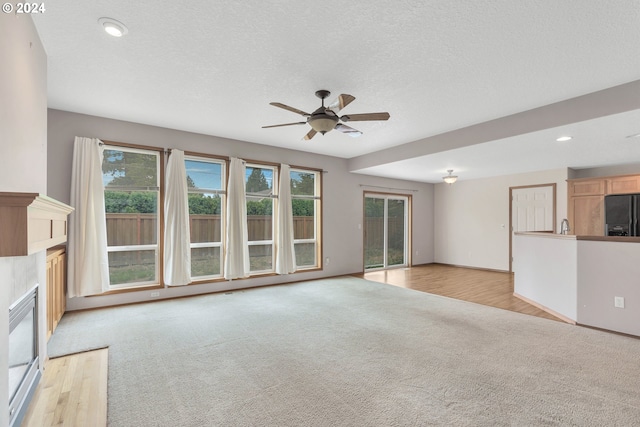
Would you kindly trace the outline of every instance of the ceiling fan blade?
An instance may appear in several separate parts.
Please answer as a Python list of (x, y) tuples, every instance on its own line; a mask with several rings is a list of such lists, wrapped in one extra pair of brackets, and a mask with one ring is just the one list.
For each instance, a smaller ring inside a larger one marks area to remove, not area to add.
[(335, 112), (337, 112), (344, 108), (353, 101), (356, 99), (351, 95), (345, 94), (341, 94), (330, 104), (326, 107), (326, 108)]
[(307, 123), (305, 122), (296, 122), (294, 123), (281, 124), (275, 125), (264, 126), (261, 128), (268, 128), (279, 127), (295, 125), (303, 125)]
[(358, 137), (362, 135), (362, 132), (341, 123), (338, 123), (335, 128), (335, 129), (352, 137)]
[(367, 121), (384, 120), (388, 120), (390, 116), (388, 112), (380, 112), (378, 113), (374, 113), (354, 114), (342, 116), (341, 119), (343, 121)]
[(317, 131), (313, 129), (312, 129), (302, 138), (305, 140), (309, 140), (313, 138), (316, 135)]
[(272, 102), (269, 104), (289, 111), (305, 116), (310, 116), (310, 114), (303, 111), (278, 102)]

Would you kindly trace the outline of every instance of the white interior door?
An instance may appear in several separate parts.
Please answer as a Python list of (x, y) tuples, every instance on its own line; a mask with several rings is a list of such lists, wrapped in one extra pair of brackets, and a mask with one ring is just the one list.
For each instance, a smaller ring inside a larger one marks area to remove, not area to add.
[(530, 187), (511, 188), (511, 230), (509, 242), (509, 270), (512, 271), (513, 254), (512, 251), (513, 233), (526, 231), (551, 232), (555, 232), (555, 184)]
[(512, 190), (512, 232), (525, 231), (541, 231), (554, 232), (555, 215), (554, 208), (555, 204), (553, 186), (542, 186), (538, 187), (517, 188)]

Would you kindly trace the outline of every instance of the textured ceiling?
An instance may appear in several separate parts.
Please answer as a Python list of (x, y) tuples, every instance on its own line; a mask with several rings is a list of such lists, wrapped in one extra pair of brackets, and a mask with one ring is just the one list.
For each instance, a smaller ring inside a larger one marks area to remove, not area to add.
[[(601, 90), (640, 79), (640, 4), (638, 0), (438, 1), (429, 0), (367, 1), (193, 1), (185, 2), (112, 0), (108, 1), (58, 0), (33, 18), (48, 55), (48, 105), (53, 108), (347, 158), (365, 159), (378, 151), (422, 140), (427, 144), (430, 137)], [(508, 152), (498, 141), (452, 150), (442, 147), (436, 153), (358, 168), (359, 172), (438, 182), (446, 169), (455, 168), (461, 179), (559, 167), (589, 167), (598, 162), (598, 154), (578, 160), (550, 145), (545, 156), (531, 156), (539, 137), (551, 138), (565, 129), (556, 128), (554, 132), (511, 136)], [(260, 126), (301, 121), (299, 115), (267, 105), (273, 100), (310, 112), (321, 104), (314, 94), (317, 89), (329, 89), (333, 97), (343, 92), (357, 97), (342, 113), (390, 112), (390, 121), (351, 123), (364, 134), (356, 139), (334, 131), (303, 142), (308, 125), (266, 129)], [(622, 136), (608, 134), (605, 129), (620, 131), (621, 120), (601, 118), (590, 128), (602, 132), (588, 153), (597, 153)], [(118, 40), (105, 34), (96, 21), (107, 15), (127, 25), (129, 33)], [(640, 151), (606, 161), (610, 164), (640, 161)], [(637, 113), (623, 131), (640, 132)], [(526, 168), (509, 165), (510, 160), (529, 155)], [(559, 157), (554, 162), (545, 163), (549, 156)], [(578, 133), (578, 123), (568, 130)]]

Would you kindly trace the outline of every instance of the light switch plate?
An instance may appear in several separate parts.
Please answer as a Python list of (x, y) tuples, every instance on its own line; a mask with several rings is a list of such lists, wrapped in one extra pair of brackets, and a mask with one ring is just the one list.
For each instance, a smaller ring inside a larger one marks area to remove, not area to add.
[(619, 308), (624, 308), (624, 297), (616, 297), (618, 296), (614, 297), (614, 307)]

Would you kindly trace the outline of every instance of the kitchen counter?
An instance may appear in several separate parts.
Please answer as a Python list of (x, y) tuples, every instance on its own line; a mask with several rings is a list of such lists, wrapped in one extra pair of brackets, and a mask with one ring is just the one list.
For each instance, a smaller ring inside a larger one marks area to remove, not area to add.
[(599, 236), (581, 235), (579, 236), (567, 234), (559, 234), (539, 232), (515, 232), (514, 235), (532, 236), (559, 239), (575, 240), (596, 241), (621, 242), (628, 243), (640, 243), (640, 237), (620, 236)]
[[(571, 323), (576, 323), (640, 336), (640, 246), (628, 243), (640, 243), (640, 238), (615, 236), (581, 236), (528, 232), (515, 234), (513, 240), (514, 295), (539, 307)], [(615, 307), (615, 300), (624, 307)]]

